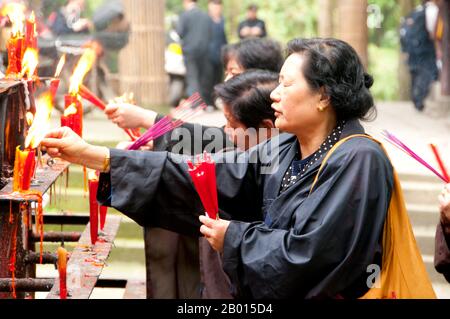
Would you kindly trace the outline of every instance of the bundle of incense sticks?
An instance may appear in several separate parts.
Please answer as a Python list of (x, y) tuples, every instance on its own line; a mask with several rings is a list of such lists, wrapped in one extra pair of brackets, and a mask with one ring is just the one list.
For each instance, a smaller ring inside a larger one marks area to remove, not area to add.
[(193, 183), (204, 207), (206, 212), (207, 216), (212, 219), (218, 219), (218, 198), (217, 191), (216, 172), (215, 163), (209, 154), (205, 153), (203, 157), (197, 156), (197, 162), (195, 165), (191, 162), (188, 162), (189, 170)]
[(176, 128), (180, 127), (183, 123), (191, 119), (202, 112), (202, 110), (206, 108), (206, 104), (202, 100), (198, 93), (193, 95), (174, 110), (172, 115), (167, 116), (162, 119), (155, 124), (128, 148), (128, 150), (139, 150), (142, 146), (146, 145), (151, 141), (156, 139), (162, 136)]
[(450, 180), (444, 176), (435, 169), (428, 163), (407, 146), (393, 134), (385, 130), (382, 134), (387, 141), (399, 149), (428, 169), (432, 172), (443, 181), (449, 184)]

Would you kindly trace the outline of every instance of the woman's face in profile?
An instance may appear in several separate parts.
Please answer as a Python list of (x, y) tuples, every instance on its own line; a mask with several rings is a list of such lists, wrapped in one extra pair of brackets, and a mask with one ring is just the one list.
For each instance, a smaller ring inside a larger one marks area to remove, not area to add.
[(229, 138), (235, 145), (244, 150), (246, 150), (242, 148), (242, 145), (238, 145), (241, 140), (245, 139), (245, 132), (247, 128), (244, 124), (237, 120), (233, 113), (231, 112), (231, 108), (228, 104), (224, 104), (223, 110), (226, 121), (225, 131)]
[(227, 65), (225, 67), (225, 82), (229, 80), (235, 76), (240, 74), (244, 72), (245, 71), (244, 69), (239, 63), (236, 57), (232, 56), (231, 56), (228, 61)]
[(321, 97), (320, 93), (312, 91), (303, 74), (302, 68), (306, 58), (302, 54), (295, 53), (288, 57), (285, 62), (280, 73), (279, 85), (271, 94), (271, 98), (273, 102), (272, 107), (275, 111), (276, 120), (274, 125), (280, 130), (294, 134), (300, 131), (313, 127), (319, 123), (322, 118), (319, 114), (318, 107)]

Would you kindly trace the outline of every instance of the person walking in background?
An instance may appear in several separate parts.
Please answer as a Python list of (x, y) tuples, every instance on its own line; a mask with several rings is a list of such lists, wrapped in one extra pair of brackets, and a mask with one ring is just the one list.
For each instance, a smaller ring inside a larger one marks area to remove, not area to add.
[(415, 9), (409, 16), (405, 18), (400, 31), (400, 39), (402, 51), (408, 55), (408, 64), (412, 82), (412, 86), (411, 97), (416, 109), (423, 112), (424, 106), (424, 102), (429, 93), (432, 83), (438, 79), (438, 73), (435, 46), (427, 27), (427, 14), (429, 18), (434, 10), (434, 4), (429, 1), (424, 1), (423, 5)]
[[(212, 34), (211, 41), (209, 47), (209, 59), (211, 64), (209, 82), (209, 87), (208, 91), (212, 92), (215, 85), (221, 83), (223, 80), (223, 66), (221, 56), (221, 51), (224, 46), (228, 44), (227, 38), (225, 32), (225, 23), (223, 15), (223, 7), (222, 0), (209, 0), (208, 5), (208, 12), (210, 17), (212, 21)], [(207, 109), (207, 111), (216, 110), (217, 108), (214, 104), (213, 108)]]
[(265, 23), (263, 20), (258, 19), (257, 14), (258, 8), (255, 4), (251, 4), (247, 10), (247, 19), (243, 21), (239, 24), (238, 31), (239, 38), (242, 40), (247, 38), (256, 37), (262, 38), (267, 36), (266, 28)]
[(93, 26), (92, 22), (88, 19), (82, 18), (82, 14), (85, 9), (85, 0), (68, 0), (65, 6), (61, 8), (56, 12), (53, 13), (49, 16), (48, 23), (52, 33), (56, 36), (89, 33)]
[(448, 282), (450, 283), (450, 184), (447, 184), (439, 197), (441, 216), (441, 221), (437, 228), (436, 236), (435, 261), (435, 267), (438, 272), (443, 274)]
[(190, 96), (198, 91), (207, 105), (213, 105), (212, 91), (210, 91), (208, 83), (208, 77), (211, 68), (208, 56), (209, 52), (209, 47), (212, 37), (212, 22), (208, 14), (202, 11), (197, 5), (197, 0), (183, 0), (183, 5), (185, 10), (180, 16), (179, 23), (177, 27), (177, 32), (182, 40), (182, 46), (186, 67), (186, 94)]

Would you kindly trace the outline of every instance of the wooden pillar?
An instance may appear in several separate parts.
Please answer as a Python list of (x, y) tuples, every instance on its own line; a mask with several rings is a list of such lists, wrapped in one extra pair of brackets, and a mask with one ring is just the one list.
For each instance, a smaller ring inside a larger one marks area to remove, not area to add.
[(319, 37), (326, 38), (333, 37), (334, 33), (333, 19), (334, 5), (335, 0), (319, 0), (319, 4), (320, 12), (319, 10), (318, 31)]
[(442, 44), (443, 62), (443, 66), (441, 75), (442, 95), (446, 96), (450, 96), (450, 0), (444, 0), (442, 4), (442, 15), (444, 22), (444, 31)]
[(165, 0), (123, 0), (127, 19), (131, 22), (131, 34), (129, 44), (121, 52), (119, 58), (119, 68), (120, 86), (122, 92), (134, 92), (136, 100), (139, 104), (145, 106), (162, 105), (166, 103), (167, 99), (167, 86), (168, 78), (164, 68), (165, 34), (164, 22), (165, 4)]
[(367, 15), (367, 0), (338, 0), (339, 20), (339, 26), (338, 37), (353, 46), (356, 51), (359, 55), (366, 69), (368, 65), (368, 38)]

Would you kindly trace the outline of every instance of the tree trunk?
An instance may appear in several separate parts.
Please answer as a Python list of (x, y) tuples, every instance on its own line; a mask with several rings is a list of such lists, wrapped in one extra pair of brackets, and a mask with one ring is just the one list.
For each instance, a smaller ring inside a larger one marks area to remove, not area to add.
[(318, 26), (319, 36), (325, 38), (332, 37), (334, 36), (333, 17), (334, 5), (334, 0), (319, 0), (319, 9), (320, 7)]
[(239, 39), (237, 31), (240, 20), (241, 13), (245, 11), (242, 0), (229, 0), (229, 5), (225, 5), (224, 8), (225, 17), (227, 17), (226, 22), (226, 26), (228, 30), (228, 34), (230, 35), (229, 41), (230, 43), (234, 42), (239, 41)]
[(368, 38), (367, 15), (367, 0), (340, 0), (339, 2), (339, 38), (345, 41), (354, 47), (354, 48), (359, 55), (363, 64), (367, 69), (368, 65)]
[[(398, 79), (399, 87), (399, 99), (405, 101), (411, 99), (411, 79), (407, 63), (407, 56), (399, 50), (399, 55)], [(415, 5), (415, 0), (399, 0), (401, 11), (401, 16), (404, 17), (410, 13), (414, 9)]]
[(131, 23), (131, 30), (130, 41), (126, 48), (121, 51), (119, 58), (119, 71), (121, 92), (134, 92), (137, 102), (142, 105), (162, 105), (167, 103), (167, 88), (168, 78), (164, 68), (165, 36), (164, 20), (165, 6), (165, 0), (123, 0), (125, 8), (126, 16)]

